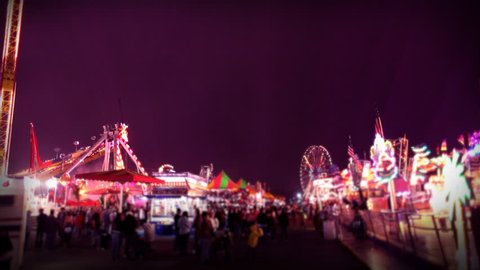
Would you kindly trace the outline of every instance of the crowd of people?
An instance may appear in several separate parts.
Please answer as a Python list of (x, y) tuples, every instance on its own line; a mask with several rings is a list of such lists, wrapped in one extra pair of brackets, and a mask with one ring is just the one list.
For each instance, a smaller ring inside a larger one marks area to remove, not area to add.
[(71, 247), (72, 238), (81, 239), (89, 239), (92, 246), (99, 249), (108, 249), (111, 245), (113, 258), (117, 260), (119, 252), (119, 246), (125, 238), (126, 255), (132, 256), (131, 251), (136, 244), (140, 228), (146, 221), (146, 211), (142, 208), (133, 208), (121, 213), (116, 208), (104, 209), (92, 207), (88, 208), (77, 207), (69, 209), (61, 208), (58, 213), (51, 209), (49, 215), (45, 214), (43, 209), (39, 209), (39, 213), (34, 223), (30, 212), (27, 212), (26, 233), (26, 246), (29, 241), (29, 235), (35, 223), (36, 225), (35, 248), (43, 248), (43, 246), (50, 250), (55, 249), (59, 245), (65, 247)]
[(290, 216), (292, 212), (286, 208), (278, 209), (275, 207), (246, 209), (242, 208), (226, 208), (214, 206), (208, 211), (204, 211), (196, 210), (193, 222), (189, 223), (188, 218), (188, 213), (177, 209), (174, 219), (175, 234), (174, 249), (182, 255), (187, 254), (189, 236), (193, 234), (192, 245), (192, 253), (199, 255), (201, 264), (207, 264), (213, 261), (219, 260), (222, 255), (225, 262), (230, 261), (233, 242), (246, 239), (248, 246), (248, 258), (255, 259), (255, 250), (260, 238), (264, 236), (272, 240), (276, 239), (278, 236), (280, 240), (286, 240)]
[[(226, 263), (230, 262), (234, 256), (252, 262), (256, 260), (257, 247), (263, 244), (267, 246), (270, 241), (276, 243), (288, 240), (288, 232), (290, 227), (305, 228), (308, 221), (321, 235), (325, 235), (325, 224), (332, 226), (338, 226), (337, 219), (340, 213), (339, 202), (332, 201), (319, 205), (306, 204), (302, 206), (296, 204), (279, 206), (255, 207), (240, 206), (236, 207), (226, 207), (217, 203), (211, 203), (206, 210), (195, 208), (191, 216), (189, 212), (177, 209), (176, 213), (172, 213), (174, 238), (173, 245), (173, 252), (179, 256), (196, 255), (200, 264), (205, 265), (222, 261)], [(149, 253), (155, 256), (156, 252), (153, 243), (156, 237), (155, 225), (147, 221), (148, 213), (148, 208), (129, 206), (121, 212), (116, 207), (105, 209), (98, 207), (80, 207), (60, 208), (57, 212), (50, 210), (47, 216), (43, 209), (39, 209), (37, 217), (33, 218), (30, 211), (27, 211), (25, 249), (31, 244), (31, 248), (53, 250), (59, 248), (70, 248), (75, 245), (89, 246), (101, 250), (108, 250), (111, 255), (111, 259), (115, 261), (124, 259), (133, 260), (141, 259)], [(364, 224), (358, 211), (361, 207), (354, 207), (356, 214), (351, 224), (360, 232), (364, 230)], [(35, 239), (29, 240), (31, 232), (36, 227)], [(5, 248), (2, 252), (2, 258), (8, 256), (9, 249)], [(232, 248), (238, 245), (244, 248)]]
[[(332, 203), (322, 207), (311, 207), (304, 208), (292, 205), (260, 207), (226, 207), (212, 203), (206, 211), (195, 208), (193, 215), (178, 208), (176, 213), (172, 213), (174, 233), (173, 252), (181, 256), (193, 254), (199, 258), (199, 262), (203, 265), (218, 261), (231, 262), (234, 243), (242, 243), (246, 246), (245, 259), (254, 261), (256, 256), (256, 249), (259, 244), (273, 241), (287, 241), (289, 227), (304, 227), (307, 220), (312, 222), (316, 229), (322, 230), (322, 223), (330, 217), (335, 217), (339, 210), (336, 204)], [(56, 213), (52, 209), (48, 216), (41, 208), (36, 219), (36, 225), (35, 248), (45, 248), (50, 250), (61, 247), (70, 248), (72, 244), (81, 242), (98, 249), (110, 250), (112, 260), (128, 259), (132, 260), (141, 259), (149, 252), (153, 253), (152, 242), (155, 238), (155, 225), (147, 222), (148, 210), (141, 207), (130, 207), (121, 212), (116, 208), (103, 209), (99, 208), (80, 208), (62, 208)], [(27, 213), (27, 235), (26, 244), (34, 223), (30, 213)]]
[[(173, 251), (181, 256), (192, 254), (198, 256), (201, 264), (207, 264), (217, 260), (223, 260), (227, 262), (231, 260), (233, 243), (243, 241), (247, 244), (248, 250), (245, 256), (251, 260), (255, 259), (257, 245), (262, 242), (272, 240), (285, 241), (288, 237), (288, 229), (291, 224), (303, 224), (304, 216), (300, 210), (289, 206), (281, 207), (223, 207), (213, 204), (205, 212), (197, 208), (191, 218), (188, 212), (179, 210), (173, 215), (175, 237)], [(36, 227), (34, 246), (37, 249), (45, 248), (51, 250), (58, 248), (70, 248), (73, 244), (81, 242), (98, 249), (110, 250), (112, 260), (129, 259), (133, 260), (143, 258), (147, 252), (152, 251), (151, 243), (155, 237), (154, 225), (147, 222), (146, 218), (148, 214), (146, 209), (132, 207), (120, 212), (115, 208), (103, 209), (94, 207), (86, 208), (62, 208), (58, 211), (50, 210), (47, 216), (43, 209), (39, 209), (39, 213), (34, 220), (29, 211), (27, 215), (27, 225), (26, 246), (29, 241), (30, 232)]]

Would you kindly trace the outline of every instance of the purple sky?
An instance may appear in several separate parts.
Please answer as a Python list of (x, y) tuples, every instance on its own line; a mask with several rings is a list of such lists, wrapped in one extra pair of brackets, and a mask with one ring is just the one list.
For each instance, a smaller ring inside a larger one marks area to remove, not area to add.
[[(53, 158), (55, 146), (67, 153), (74, 149), (72, 142), (78, 139), (83, 146), (90, 143), (90, 137), (101, 133), (101, 125), (122, 120), (130, 125), (130, 144), (149, 172), (157, 169), (160, 164), (171, 163), (177, 170), (198, 173), (201, 165), (213, 162), (216, 172), (223, 168), (235, 180), (242, 176), (250, 181), (265, 180), (275, 192), (287, 194), (300, 189), (298, 173), (301, 156), (308, 145), (319, 144), (329, 149), (334, 162), (342, 168), (346, 165), (348, 136), (351, 134), (356, 151), (362, 154), (373, 143), (375, 108), (379, 108), (387, 137), (396, 138), (406, 133), (412, 144), (428, 143), (432, 149), (447, 137), (453, 146), (458, 134), (480, 128), (480, 34), (480, 6), (441, 4), (391, 4), (350, 5), (314, 4), (300, 1), (280, 2), (274, 1), (209, 1), (201, 4), (196, 1), (41, 1), (25, 0), (17, 77), (17, 89), (10, 171), (14, 172), (27, 167), (29, 160), (29, 122), (35, 123), (42, 158)], [(5, 3), (2, 3), (2, 18), (5, 18)]]

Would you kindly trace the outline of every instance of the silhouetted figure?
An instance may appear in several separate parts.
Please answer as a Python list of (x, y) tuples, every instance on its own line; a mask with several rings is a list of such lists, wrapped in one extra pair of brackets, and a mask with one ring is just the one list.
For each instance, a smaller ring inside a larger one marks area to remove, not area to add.
[(194, 246), (193, 250), (195, 254), (199, 254), (200, 249), (199, 238), (200, 226), (202, 219), (202, 217), (198, 208), (196, 208), (195, 211), (195, 215), (192, 226), (194, 230)]
[(124, 230), (125, 214), (123, 213), (118, 213), (116, 216), (115, 220), (112, 227), (112, 241), (111, 245), (112, 257), (113, 260), (117, 260), (120, 259), (120, 251), (122, 242), (124, 237), (124, 233), (125, 229)]
[(361, 216), (360, 212), (357, 210), (355, 213), (354, 218), (352, 222), (352, 231), (356, 238), (363, 238), (366, 236), (365, 229), (365, 224), (363, 219)]
[(0, 269), (10, 269), (10, 266), (13, 255), (13, 245), (7, 230), (0, 229)]
[(190, 232), (191, 227), (188, 218), (188, 212), (184, 211), (178, 221), (178, 225), (179, 229), (178, 233), (179, 241), (179, 246), (180, 254), (182, 255), (186, 255), (187, 253), (188, 243)]
[(276, 212), (274, 208), (273, 210), (269, 210), (267, 213), (267, 223), (268, 233), (270, 234), (270, 238), (273, 240), (274, 240), (276, 236), (277, 226), (277, 221)]
[(43, 209), (39, 209), (39, 214), (37, 217), (37, 229), (35, 243), (35, 247), (37, 248), (41, 248), (43, 244), (43, 239), (45, 235), (47, 220), (47, 215), (45, 214)]
[(46, 223), (46, 244), (47, 248), (51, 250), (54, 249), (55, 245), (56, 235), (58, 232), (59, 226), (58, 221), (55, 217), (54, 214), (54, 210), (50, 210), (50, 214), (47, 218)]
[(229, 262), (231, 259), (231, 249), (233, 240), (232, 239), (232, 235), (229, 229), (227, 228), (223, 228), (225, 229), (221, 229), (216, 232), (216, 248), (215, 253), (216, 257), (219, 253), (223, 253), (224, 262)]
[(286, 210), (287, 209), (283, 209), (281, 213), (278, 218), (278, 222), (280, 229), (280, 239), (282, 240), (286, 240), (288, 237), (289, 217), (288, 214)]
[(264, 208), (261, 208), (259, 213), (257, 217), (257, 223), (258, 225), (262, 230), (265, 234), (268, 234), (267, 225), (268, 221), (267, 219), (267, 215)]
[(208, 214), (206, 211), (202, 212), (202, 217), (201, 222), (199, 228), (199, 239), (201, 256), (200, 263), (203, 265), (207, 264), (210, 260), (210, 256), (212, 240), (214, 234), (214, 230)]
[(72, 212), (68, 211), (64, 219), (63, 230), (63, 240), (67, 248), (71, 246), (71, 240), (74, 229), (74, 218)]
[(175, 215), (174, 216), (174, 231), (175, 235), (174, 244), (174, 252), (179, 251), (179, 225), (178, 223), (181, 216), (181, 209), (177, 208), (177, 211)]
[(136, 253), (135, 248), (138, 235), (137, 236), (136, 230), (137, 226), (137, 222), (135, 218), (131, 212), (127, 212), (124, 225), (125, 245), (125, 253), (128, 259), (135, 259), (136, 255), (135, 256)]

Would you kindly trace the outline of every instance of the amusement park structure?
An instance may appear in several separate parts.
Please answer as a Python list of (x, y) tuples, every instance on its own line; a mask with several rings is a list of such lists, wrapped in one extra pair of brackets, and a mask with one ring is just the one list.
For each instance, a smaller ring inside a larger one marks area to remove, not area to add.
[(16, 77), (17, 63), (23, 6), (23, 0), (8, 0), (7, 15), (4, 38), (3, 56), (2, 56), (0, 84), (1, 89), (0, 96), (0, 180), (0, 192), (2, 213), (0, 216), (0, 225), (12, 238), (11, 242), (13, 246), (11, 253), (11, 269), (19, 269), (22, 264), (24, 247), (26, 226), (26, 218), (24, 188), (22, 181), (10, 181), (8, 171), (10, 148), (16, 88)]
[(199, 175), (203, 177), (208, 181), (212, 179), (213, 175), (213, 164), (211, 163), (208, 165), (202, 165), (200, 171)]
[(393, 140), (393, 146), (395, 150), (395, 153), (398, 165), (398, 171), (399, 175), (406, 179), (408, 178), (408, 163), (409, 143), (407, 138), (405, 134), (404, 136), (399, 138), (395, 140)]
[(12, 0), (8, 2), (4, 47), (1, 69), (1, 89), (0, 100), (1, 104), (0, 115), (0, 172), (1, 176), (6, 176), (8, 173), (8, 163), (13, 119), (16, 85), (15, 78), (16, 72), (18, 51), (19, 45), (21, 24), (23, 5), (23, 0)]
[(324, 200), (334, 193), (330, 192), (334, 185), (333, 177), (338, 170), (332, 163), (331, 157), (327, 149), (322, 146), (314, 145), (307, 148), (302, 157), (300, 168), (300, 183), (303, 190), (304, 199), (315, 200)]
[[(50, 179), (52, 177), (59, 177), (68, 181), (79, 166), (95, 161), (103, 157), (101, 169), (103, 171), (118, 170), (125, 169), (128, 158), (132, 161), (137, 172), (146, 176), (147, 174), (141, 163), (133, 152), (132, 148), (128, 145), (128, 125), (123, 124), (107, 125), (103, 125), (103, 132), (98, 140), (93, 145), (82, 148), (60, 159), (50, 161), (45, 163), (47, 165), (36, 168), (30, 168), (12, 175), (18, 177), (33, 176), (37, 179), (42, 180)], [(33, 151), (32, 154), (38, 153), (38, 149), (34, 150), (38, 146), (32, 146)], [(33, 137), (31, 141), (37, 141)], [(32, 157), (35, 161), (38, 158)]]

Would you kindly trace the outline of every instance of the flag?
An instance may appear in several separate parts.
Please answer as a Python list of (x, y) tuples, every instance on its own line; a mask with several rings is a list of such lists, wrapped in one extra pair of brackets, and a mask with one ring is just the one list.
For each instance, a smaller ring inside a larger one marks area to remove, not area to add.
[(383, 139), (384, 137), (383, 128), (380, 117), (378, 114), (375, 120), (375, 130), (376, 134), (379, 134)]
[(30, 131), (30, 139), (31, 149), (30, 166), (30, 170), (35, 171), (40, 168), (43, 164), (44, 163), (40, 156), (38, 148), (38, 143), (36, 135), (34, 130), (34, 126), (33, 123), (30, 123), (31, 126)]
[(355, 165), (357, 170), (360, 170), (361, 168), (361, 163), (358, 156), (354, 151), (352, 143), (350, 138), (350, 141), (347, 150), (349, 157), (351, 157)]

